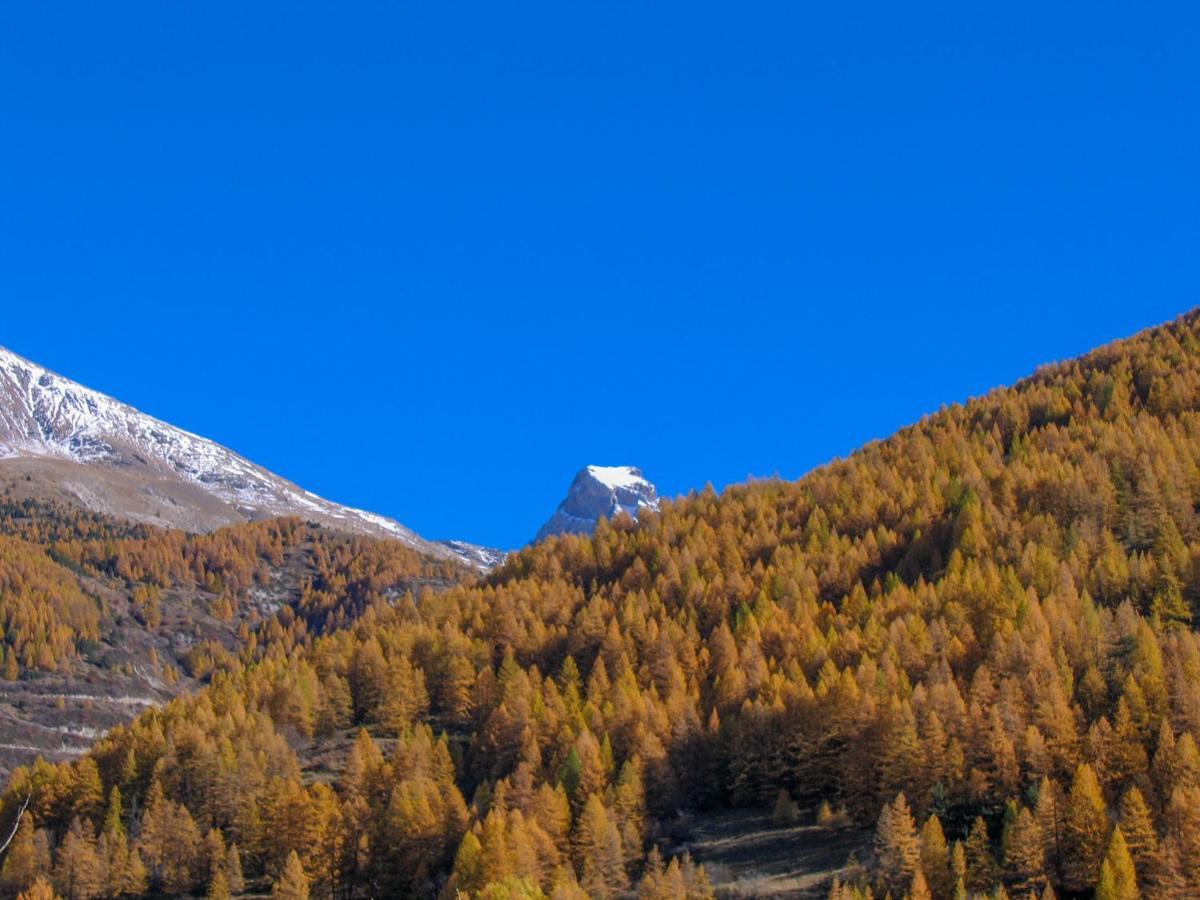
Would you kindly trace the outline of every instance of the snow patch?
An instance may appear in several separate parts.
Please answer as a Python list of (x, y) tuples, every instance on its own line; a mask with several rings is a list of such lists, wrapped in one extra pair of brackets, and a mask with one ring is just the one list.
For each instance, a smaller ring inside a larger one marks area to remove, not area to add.
[(608, 487), (613, 488), (623, 487), (630, 488), (650, 485), (638, 468), (630, 466), (598, 466), (590, 465), (585, 469), (593, 478)]

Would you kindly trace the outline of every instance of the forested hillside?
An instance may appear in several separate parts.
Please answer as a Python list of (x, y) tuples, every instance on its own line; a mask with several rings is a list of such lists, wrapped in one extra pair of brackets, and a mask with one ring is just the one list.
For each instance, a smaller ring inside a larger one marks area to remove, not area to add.
[[(425, 556), (400, 543), (332, 532), (294, 518), (250, 523), (199, 535), (132, 524), (63, 505), (0, 497), (0, 617), (6, 626), (0, 656), (9, 681), (24, 671), (54, 671), (79, 655), (80, 644), (101, 638), (102, 620), (120, 616), (98, 587), (110, 587), (127, 593), (134, 619), (153, 630), (162, 624), (164, 592), (188, 593), (204, 599), (211, 615), (222, 622), (243, 621), (243, 646), (268, 614), (286, 606), (281, 626), (301, 642), (310, 629), (316, 633), (345, 625), (371, 604), (423, 585), (442, 587), (469, 577), (465, 569), (455, 561)], [(278, 579), (290, 557), (303, 557), (300, 575), (281, 598), (270, 596), (271, 581)], [(267, 595), (275, 604), (259, 603)]]
[[(665, 863), (653, 846), (680, 811), (761, 804), (877, 824), (876, 854), (832, 890), (835, 897), (1092, 896), (1200, 897), (1200, 642), (1192, 626), (1200, 598), (1200, 316), (1194, 314), (937, 415), (791, 484), (768, 480), (665, 504), (661, 511), (528, 547), (482, 583), (371, 606), (315, 642), (277, 641), (213, 673), (211, 686), (113, 731), (81, 761), (17, 771), (4, 798), (4, 823), (32, 798), (0, 874), (0, 888), (14, 895), (49, 870), (60, 893), (73, 897), (198, 892), (217, 898), (270, 879), (282, 896), (589, 896), (703, 897), (710, 892), (703, 872), (686, 859)], [(62, 551), (84, 569), (117, 565), (106, 556)], [(125, 558), (141, 574), (157, 564)]]
[(451, 561), (426, 557), (399, 542), (348, 536), (288, 519), (234, 526), (208, 535), (189, 535), (123, 522), (68, 506), (0, 495), (0, 769), (7, 775), (16, 762), (30, 761), (38, 751), (54, 757), (77, 755), (100, 731), (131, 718), (133, 713), (200, 684), (217, 669), (254, 660), (268, 643), (289, 647), (351, 620), (371, 604), (394, 602), (408, 591), (418, 593), (470, 577), (466, 569)]

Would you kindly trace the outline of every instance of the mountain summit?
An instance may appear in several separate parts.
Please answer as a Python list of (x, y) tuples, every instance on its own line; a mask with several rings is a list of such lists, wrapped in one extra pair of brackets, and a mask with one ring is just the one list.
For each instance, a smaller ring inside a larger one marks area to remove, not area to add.
[(601, 516), (611, 519), (619, 513), (626, 512), (634, 518), (644, 509), (658, 510), (659, 502), (654, 485), (646, 479), (638, 468), (629, 466), (587, 466), (576, 475), (568, 491), (566, 499), (560, 504), (555, 513), (539, 530), (535, 540), (562, 533), (591, 533)]
[(234, 523), (281, 516), (295, 516), (343, 531), (395, 539), (434, 556), (458, 558), (477, 568), (488, 568), (496, 562), (490, 551), (457, 542), (453, 545), (425, 540), (393, 519), (327, 501), (222, 446), (154, 418), (112, 398), (78, 384), (0, 347), (0, 486), (7, 484), (18, 492), (55, 496), (104, 514), (192, 532), (208, 531)]

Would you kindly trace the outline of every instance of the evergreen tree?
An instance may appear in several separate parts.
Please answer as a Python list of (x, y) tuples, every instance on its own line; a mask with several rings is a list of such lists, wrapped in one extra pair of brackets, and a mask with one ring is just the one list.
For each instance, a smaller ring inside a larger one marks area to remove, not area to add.
[(949, 900), (953, 896), (954, 882), (954, 875), (951, 869), (951, 855), (940, 821), (936, 815), (931, 815), (922, 828), (920, 836), (920, 867), (925, 876), (930, 892), (936, 900)]
[(1099, 868), (1103, 860), (1108, 832), (1108, 822), (1105, 805), (1095, 773), (1085, 762), (1077, 768), (1067, 803), (1063, 841), (1063, 884), (1069, 891), (1081, 892), (1094, 888), (1099, 878)]
[(223, 835), (219, 829), (213, 828), (208, 831), (203, 840), (203, 845), (200, 849), (203, 859), (204, 875), (206, 883), (210, 883), (216, 874), (225, 870), (227, 851)]
[(227, 878), (224, 871), (218, 870), (213, 876), (210, 882), (206, 895), (206, 900), (231, 900), (232, 895), (230, 889)]
[(138, 840), (138, 849), (150, 873), (151, 881), (158, 883), (168, 894), (185, 894), (203, 881), (200, 850), (201, 838), (195, 822), (187, 808), (164, 798), (161, 787), (154, 782), (142, 818), (141, 830)]
[(102, 828), (102, 833), (107, 835), (124, 834), (125, 830), (123, 818), (123, 798), (119, 787), (114, 784), (109, 793), (109, 797)]
[(308, 900), (310, 893), (309, 882), (297, 853), (293, 850), (289, 853), (279, 878), (273, 883), (271, 895), (276, 900)]
[(75, 818), (72, 823), (58, 851), (54, 874), (56, 888), (66, 900), (90, 900), (100, 895), (104, 888), (105, 876), (100, 858), (97, 853), (95, 839), (90, 821)]
[(672, 865), (678, 864), (685, 886), (684, 900), (715, 900), (715, 894), (708, 876), (703, 866), (695, 863), (690, 854), (685, 852), (681, 858), (677, 857), (672, 860)]
[(105, 893), (109, 896), (118, 896), (139, 893), (145, 889), (144, 878), (138, 878), (132, 870), (133, 864), (127, 839), (123, 830), (113, 830), (102, 833), (97, 842), (97, 852), (105, 877)]
[(637, 886), (637, 895), (640, 900), (669, 900), (670, 895), (667, 891), (664, 879), (665, 871), (665, 865), (660, 851), (657, 845), (651, 848), (644, 865), (642, 877)]
[[(1171, 850), (1177, 860), (1177, 868), (1186, 882), (1188, 890), (1200, 893), (1200, 788), (1187, 786), (1188, 777), (1181, 774), (1180, 785), (1174, 789), (1164, 814)], [(1186, 741), (1181, 737), (1179, 744), (1181, 749)]]
[(234, 894), (241, 894), (245, 889), (245, 884), (239, 850), (236, 843), (231, 843), (227, 850), (224, 872), (229, 890)]
[(127, 863), (122, 874), (122, 881), (119, 887), (121, 895), (139, 896), (147, 891), (149, 882), (147, 869), (143, 862), (139, 851), (135, 848), (130, 851), (127, 859)]
[(1134, 864), (1126, 845), (1121, 829), (1118, 825), (1113, 831), (1102, 866), (1096, 890), (1096, 900), (1140, 900), (1140, 896)]
[(1038, 789), (1035, 813), (1043, 838), (1043, 857), (1048, 876), (1055, 884), (1062, 881), (1063, 845), (1065, 834), (1066, 803), (1058, 784), (1044, 775)]
[(911, 900), (932, 900), (932, 895), (923, 873), (918, 869), (914, 875), (907, 896)]
[(643, 854), (646, 809), (645, 804), (645, 791), (642, 779), (642, 764), (636, 756), (621, 766), (613, 791), (612, 810), (618, 824), (626, 866), (631, 867), (642, 860)]
[(781, 789), (777, 795), (772, 814), (772, 824), (778, 828), (793, 827), (798, 821), (800, 813), (797, 805), (786, 789)]
[(59, 894), (56, 894), (49, 881), (48, 882), (44, 876), (38, 875), (28, 888), (20, 892), (17, 896), (17, 900), (60, 900)]
[(1119, 818), (1120, 828), (1139, 877), (1139, 881), (1144, 886), (1148, 884), (1159, 850), (1159, 842), (1152, 820), (1151, 813), (1140, 791), (1135, 787), (1131, 787), (1121, 798)]
[(1188, 880), (1182, 868), (1175, 840), (1168, 836), (1160, 845), (1147, 878), (1146, 892), (1148, 897), (1154, 900), (1172, 900), (1176, 897), (1186, 896), (1188, 889)]
[(576, 850), (579, 867), (580, 884), (589, 894), (599, 897), (608, 897), (617, 895), (627, 887), (627, 878), (624, 866), (624, 856), (618, 827), (598, 796), (593, 793), (587, 801), (577, 827)]
[(452, 885), (455, 891), (470, 896), (485, 884), (484, 873), (483, 849), (479, 839), (471, 830), (464, 835), (457, 851), (452, 871)]
[(966, 873), (965, 884), (970, 891), (982, 893), (990, 891), (1000, 878), (1000, 870), (996, 863), (986, 825), (981, 817), (976, 817), (963, 847), (966, 861)]
[(96, 760), (90, 757), (84, 757), (75, 765), (70, 804), (72, 817), (77, 817), (95, 822), (104, 808), (104, 792)]
[(908, 889), (913, 877), (920, 865), (921, 845), (917, 835), (913, 818), (904, 795), (900, 792), (892, 802), (883, 808), (878, 820), (874, 839), (875, 855), (879, 882), (887, 890), (900, 894)]
[(1043, 835), (1037, 821), (1027, 808), (1022, 807), (1016, 817), (1007, 823), (1002, 840), (1004, 879), (1013, 896), (1022, 897), (1038, 892), (1046, 880), (1045, 876)]
[(3, 865), (0, 869), (0, 887), (6, 895), (13, 895), (30, 887), (39, 877), (50, 871), (50, 854), (48, 844), (43, 833), (40, 841), (32, 814), (27, 812), (22, 818), (17, 831), (5, 855)]
[(953, 890), (952, 894), (953, 900), (964, 900), (967, 896), (967, 884), (969, 873), (965, 849), (962, 841), (955, 841), (951, 849), (950, 866), (953, 883)]

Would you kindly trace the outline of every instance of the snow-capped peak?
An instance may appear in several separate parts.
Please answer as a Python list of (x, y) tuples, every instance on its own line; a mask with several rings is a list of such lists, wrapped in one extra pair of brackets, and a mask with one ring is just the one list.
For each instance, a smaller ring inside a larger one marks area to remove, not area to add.
[(85, 467), (64, 478), (56, 468), (55, 483), (92, 509), (129, 518), (196, 531), (250, 519), (294, 515), (349, 531), (397, 539), (423, 551), (443, 556), (456, 556), (478, 567), (481, 559), (461, 550), (424, 540), (395, 520), (328, 501), (266, 470), (221, 445), (151, 417), (111, 397), (78, 384), (0, 347), (0, 459), (10, 466), (19, 463), (27, 469), (62, 461)]
[(659, 509), (659, 502), (654, 485), (647, 480), (638, 468), (629, 466), (588, 466), (576, 475), (570, 487), (566, 498), (559, 506), (553, 517), (539, 530), (536, 540), (552, 535), (566, 532), (591, 533), (601, 516), (610, 519), (623, 512), (636, 519), (642, 511)]
[(588, 465), (585, 471), (597, 481), (611, 488), (629, 488), (649, 486), (653, 491), (653, 487), (643, 476), (639, 468), (629, 466), (602, 466)]

